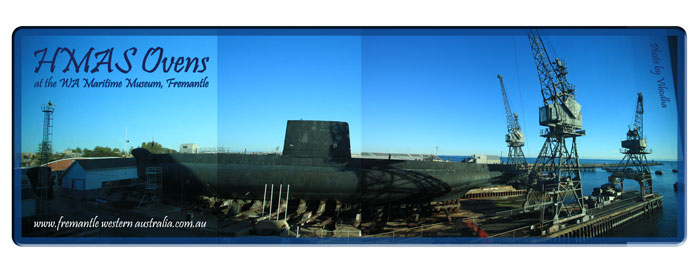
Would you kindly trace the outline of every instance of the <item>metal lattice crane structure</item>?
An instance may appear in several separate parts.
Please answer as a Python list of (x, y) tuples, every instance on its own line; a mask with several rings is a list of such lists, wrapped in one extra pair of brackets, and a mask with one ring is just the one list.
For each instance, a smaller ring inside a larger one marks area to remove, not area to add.
[(643, 103), (643, 96), (641, 92), (638, 95), (635, 112), (634, 124), (629, 127), (626, 139), (621, 142), (622, 147), (621, 152), (624, 155), (622, 160), (608, 180), (616, 186), (619, 184), (622, 191), (624, 191), (624, 179), (630, 179), (637, 181), (640, 186), (641, 199), (646, 200), (654, 196), (652, 179), (646, 156), (652, 152), (650, 150), (646, 150), (647, 146), (647, 142), (646, 138), (643, 134), (643, 116), (644, 112)]
[(39, 159), (40, 165), (46, 164), (50, 161), (50, 157), (52, 153), (52, 139), (53, 117), (53, 113), (56, 105), (49, 101), (48, 104), (44, 104), (40, 107), (44, 115), (43, 126), (43, 132), (42, 141), (40, 145), (39, 152)]
[(505, 109), (508, 133), (506, 135), (505, 141), (508, 145), (509, 149), (507, 164), (516, 166), (518, 168), (526, 169), (527, 165), (522, 148), (525, 143), (525, 139), (518, 121), (517, 113), (512, 113), (507, 96), (506, 90), (503, 82), (503, 78), (500, 74), (496, 76), (499, 78)]
[(528, 174), (528, 193), (523, 207), (526, 212), (538, 210), (541, 212), (541, 224), (552, 221), (552, 231), (558, 230), (561, 224), (577, 219), (587, 220), (586, 209), (583, 199), (581, 183), (581, 172), (577, 149), (576, 138), (586, 135), (582, 125), (581, 105), (575, 100), (575, 87), (568, 82), (566, 75), (568, 74), (566, 64), (557, 58), (551, 61), (541, 37), (537, 31), (533, 30), (528, 34), (529, 41), (538, 73), (543, 101), (543, 106), (539, 108), (539, 124), (548, 128), (541, 130), (540, 135), (546, 139), (533, 167)]

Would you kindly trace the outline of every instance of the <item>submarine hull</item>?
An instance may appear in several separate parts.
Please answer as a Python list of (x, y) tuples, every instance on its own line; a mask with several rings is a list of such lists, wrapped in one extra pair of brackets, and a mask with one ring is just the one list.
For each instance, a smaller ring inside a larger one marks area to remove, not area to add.
[[(161, 154), (137, 156), (139, 177), (145, 178), (145, 167), (159, 167), (162, 171), (164, 196), (176, 199), (192, 199), (202, 195), (239, 199), (262, 199), (266, 185), (269, 189), (273, 184), (277, 195), (280, 185), (290, 186), (290, 198), (310, 200), (334, 200), (353, 203), (371, 203), (375, 204), (404, 202), (409, 203), (446, 200), (459, 198), (470, 189), (492, 185), (512, 184), (514, 177), (507, 166), (463, 163), (364, 159), (351, 159), (341, 163), (326, 159), (314, 158), (296, 158), (281, 156), (263, 155), (211, 154), (202, 155), (186, 154), (165, 155)], [(148, 156), (152, 160), (143, 160)]]
[(458, 199), (471, 188), (493, 185), (512, 184), (515, 176), (510, 166), (497, 164), (493, 165), (449, 162), (351, 158), (350, 150), (349, 127), (346, 122), (288, 120), (282, 155), (206, 154), (152, 154), (144, 148), (133, 149), (132, 153), (136, 159), (139, 177), (145, 178), (145, 168), (158, 167), (162, 170), (163, 197), (177, 199), (195, 199), (203, 195), (237, 199), (263, 199), (267, 187), (275, 187), (274, 194), (279, 194), (280, 185), (290, 188), (289, 199), (320, 200), (336, 200), (344, 202), (377, 204), (394, 203), (417, 203)]

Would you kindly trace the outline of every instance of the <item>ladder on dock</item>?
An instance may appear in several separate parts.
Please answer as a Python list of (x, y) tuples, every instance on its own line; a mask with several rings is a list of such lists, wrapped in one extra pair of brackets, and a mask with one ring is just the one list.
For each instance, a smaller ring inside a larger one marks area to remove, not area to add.
[(162, 167), (147, 167), (145, 170), (146, 175), (144, 183), (144, 193), (139, 203), (138, 207), (146, 207), (146, 209), (150, 209), (157, 200), (161, 198), (162, 192)]

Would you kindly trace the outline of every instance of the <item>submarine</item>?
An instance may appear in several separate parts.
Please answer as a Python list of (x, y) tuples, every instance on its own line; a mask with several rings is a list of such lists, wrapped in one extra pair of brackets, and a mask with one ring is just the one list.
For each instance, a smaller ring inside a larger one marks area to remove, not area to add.
[(368, 205), (381, 205), (403, 203), (413, 204), (455, 200), (460, 199), (469, 189), (497, 185), (509, 185), (521, 183), (514, 167), (504, 164), (486, 164), (388, 159), (351, 158), (349, 127), (348, 122), (334, 121), (288, 120), (282, 155), (218, 154), (152, 154), (144, 148), (133, 149), (132, 154), (136, 160), (138, 177), (146, 179), (146, 168), (159, 168), (162, 176), (162, 193), (164, 198), (191, 200), (204, 196), (232, 199), (263, 200), (268, 185), (289, 187), (289, 198), (307, 201), (339, 201), (345, 203)]

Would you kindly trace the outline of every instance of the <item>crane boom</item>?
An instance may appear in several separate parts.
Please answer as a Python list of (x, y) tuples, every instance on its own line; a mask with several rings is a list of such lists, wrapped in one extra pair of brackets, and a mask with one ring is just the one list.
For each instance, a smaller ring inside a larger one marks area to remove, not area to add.
[(536, 30), (532, 30), (528, 36), (538, 74), (544, 106), (540, 108), (540, 125), (549, 127), (548, 132), (557, 132), (565, 134), (569, 136), (578, 135), (582, 135), (586, 132), (582, 130), (582, 120), (580, 111), (581, 107), (575, 99), (575, 87), (569, 83), (567, 77), (568, 72), (567, 67), (561, 60), (557, 58), (553, 61), (551, 61), (541, 37)]
[(643, 137), (643, 116), (644, 112), (643, 103), (643, 97), (641, 92), (639, 93), (638, 94), (638, 98), (636, 108), (634, 124), (634, 129), (638, 129), (637, 130), (640, 137)]
[(509, 103), (503, 80), (503, 76), (499, 75), (496, 76), (499, 78), (505, 109), (508, 132), (505, 137), (505, 141), (508, 145), (509, 149), (507, 164), (516, 166), (516, 168), (523, 169), (527, 169), (527, 164), (522, 148), (525, 141), (524, 136), (521, 132), (517, 116), (517, 114), (512, 112)]
[(508, 132), (512, 134), (520, 128), (511, 110), (507, 96), (506, 90), (504, 86), (503, 79), (503, 75), (502, 77), (500, 74), (496, 76), (499, 78), (505, 108), (507, 125), (508, 129)]
[(568, 81), (566, 77), (568, 73), (565, 65), (558, 58), (553, 61), (550, 59), (545, 46), (540, 35), (535, 29), (528, 36), (538, 73), (538, 77), (540, 82), (541, 92), (545, 104), (551, 104), (557, 102), (564, 102), (568, 96), (574, 96), (575, 91), (573, 87)]

